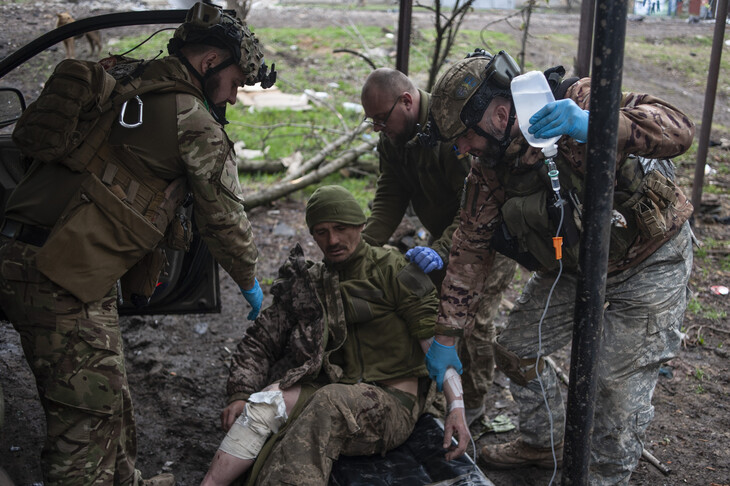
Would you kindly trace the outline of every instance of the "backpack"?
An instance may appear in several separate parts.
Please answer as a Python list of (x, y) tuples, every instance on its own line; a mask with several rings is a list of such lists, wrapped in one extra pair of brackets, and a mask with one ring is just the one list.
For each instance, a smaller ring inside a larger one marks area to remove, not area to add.
[(151, 92), (184, 92), (199, 96), (199, 91), (193, 86), (177, 80), (154, 80), (129, 83), (118, 81), (104, 67), (119, 62), (130, 61), (120, 56), (113, 56), (100, 62), (69, 59), (60, 62), (46, 83), (38, 99), (30, 104), (16, 124), (12, 137), (14, 143), (24, 155), (46, 163), (62, 163), (75, 171), (81, 171), (108, 136), (117, 113), (121, 112), (120, 123), (124, 123), (123, 117), (127, 102), (143, 94)]

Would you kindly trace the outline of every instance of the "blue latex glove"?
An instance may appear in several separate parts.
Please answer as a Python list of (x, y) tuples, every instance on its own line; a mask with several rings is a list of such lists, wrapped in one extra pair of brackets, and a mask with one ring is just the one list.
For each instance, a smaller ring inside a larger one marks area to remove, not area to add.
[(547, 104), (532, 116), (529, 121), (531, 125), (528, 131), (537, 137), (546, 139), (561, 135), (567, 135), (582, 143), (587, 140), (588, 132), (588, 128), (589, 112), (580, 108), (572, 99), (561, 99)]
[(247, 317), (247, 319), (252, 321), (255, 320), (258, 315), (262, 305), (263, 297), (263, 293), (259, 284), (258, 280), (255, 278), (254, 286), (250, 289), (246, 290), (241, 287), (239, 287), (242, 294), (252, 308)]
[(425, 362), (431, 379), (436, 381), (438, 391), (442, 391), (443, 387), (444, 374), (449, 366), (454, 367), (459, 374), (462, 374), (463, 368), (456, 351), (455, 346), (444, 346), (434, 339), (431, 344), (425, 358)]
[(405, 256), (412, 262), (414, 262), (427, 274), (434, 270), (438, 270), (443, 268), (443, 261), (436, 251), (428, 247), (416, 246), (406, 252)]

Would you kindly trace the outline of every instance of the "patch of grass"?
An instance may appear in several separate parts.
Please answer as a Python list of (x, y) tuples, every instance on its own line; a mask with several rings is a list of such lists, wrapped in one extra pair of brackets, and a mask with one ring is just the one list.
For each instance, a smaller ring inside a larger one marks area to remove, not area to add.
[(720, 266), (723, 271), (730, 272), (730, 255), (725, 255), (722, 259), (720, 263)]
[(701, 368), (695, 368), (695, 372), (694, 376), (697, 381), (701, 381), (705, 379), (705, 370), (704, 370)]
[(699, 260), (704, 260), (707, 258), (708, 254), (707, 247), (704, 246), (704, 243), (703, 246), (694, 249), (694, 256)]
[(698, 315), (699, 315), (702, 309), (702, 305), (701, 304), (695, 297), (691, 298), (687, 305), (687, 310), (693, 314)]
[(721, 187), (713, 184), (707, 184), (703, 185), (703, 193), (710, 194), (724, 194), (725, 190)]
[(724, 310), (720, 310), (712, 308), (705, 311), (703, 314), (704, 317), (711, 320), (716, 321), (724, 320), (727, 316), (727, 312)]

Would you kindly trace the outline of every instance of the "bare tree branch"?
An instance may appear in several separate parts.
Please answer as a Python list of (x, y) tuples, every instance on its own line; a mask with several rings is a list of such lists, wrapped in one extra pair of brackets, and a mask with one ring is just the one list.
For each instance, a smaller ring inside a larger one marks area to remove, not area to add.
[(332, 51), (335, 53), (343, 53), (341, 52), (352, 54), (361, 58), (366, 61), (366, 62), (373, 70), (377, 69), (376, 65), (375, 64), (370, 58), (363, 54), (353, 50), (349, 49), (336, 49)]
[[(296, 173), (290, 174), (283, 178), (281, 182), (289, 182), (302, 176), (313, 169), (317, 167), (330, 155), (341, 146), (345, 144), (349, 144), (367, 128), (368, 124), (363, 122), (353, 131), (345, 134), (333, 142), (326, 146), (311, 158), (301, 165)], [(376, 142), (371, 145), (375, 146)]]
[(245, 204), (245, 209), (248, 210), (266, 204), (317, 182), (340, 169), (354, 162), (362, 155), (372, 150), (377, 142), (373, 141), (368, 141), (357, 146), (346, 150), (337, 158), (297, 179), (289, 181), (282, 181), (264, 190), (247, 197)]

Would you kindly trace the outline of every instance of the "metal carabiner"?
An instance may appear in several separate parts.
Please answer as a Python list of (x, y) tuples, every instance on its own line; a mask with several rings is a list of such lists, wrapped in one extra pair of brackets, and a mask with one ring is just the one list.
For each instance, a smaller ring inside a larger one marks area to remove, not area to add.
[(119, 117), (119, 122), (122, 127), (127, 128), (135, 128), (141, 126), (143, 122), (143, 103), (139, 96), (134, 96), (138, 104), (138, 119), (135, 123), (129, 124), (124, 121), (125, 114), (127, 106), (128, 100), (123, 103)]

